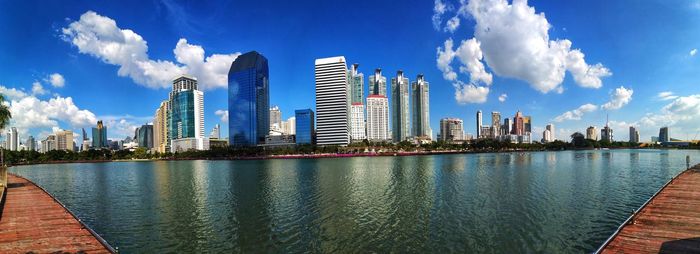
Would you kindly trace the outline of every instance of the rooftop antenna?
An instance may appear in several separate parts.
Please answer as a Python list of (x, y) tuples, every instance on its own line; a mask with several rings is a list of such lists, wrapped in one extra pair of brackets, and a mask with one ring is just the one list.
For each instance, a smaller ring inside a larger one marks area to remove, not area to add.
[(609, 121), (609, 114), (606, 113), (606, 127), (608, 127)]

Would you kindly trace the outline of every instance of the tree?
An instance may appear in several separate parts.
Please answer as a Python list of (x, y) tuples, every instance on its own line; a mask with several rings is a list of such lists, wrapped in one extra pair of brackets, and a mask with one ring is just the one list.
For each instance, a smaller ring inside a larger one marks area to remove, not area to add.
[(586, 146), (586, 142), (585, 137), (582, 133), (578, 132), (576, 132), (571, 135), (572, 142), (571, 140), (571, 143), (576, 147), (582, 147)]
[[(5, 103), (5, 99), (3, 94), (0, 94), (0, 129), (4, 129), (9, 123), (12, 116), (10, 111), (8, 107)], [(4, 163), (4, 149), (0, 149), (0, 161), (3, 165)]]

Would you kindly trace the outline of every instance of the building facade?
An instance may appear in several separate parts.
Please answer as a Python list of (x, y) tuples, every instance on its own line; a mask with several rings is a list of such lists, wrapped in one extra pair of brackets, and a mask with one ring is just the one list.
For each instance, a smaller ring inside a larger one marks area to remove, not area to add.
[(668, 127), (667, 126), (665, 127), (661, 127), (659, 133), (658, 141), (661, 142), (670, 142), (669, 131)]
[(597, 140), (598, 140), (598, 133), (597, 128), (594, 126), (589, 126), (586, 130), (586, 139)]
[(399, 70), (396, 77), (391, 79), (391, 126), (392, 140), (395, 142), (407, 141), (411, 135), (410, 126), (409, 101), (409, 79), (405, 77), (403, 71)]
[(369, 95), (367, 98), (367, 139), (373, 141), (385, 141), (390, 139), (388, 125), (389, 118), (388, 105), (388, 100), (385, 96), (381, 95)]
[(295, 110), (296, 128), (296, 144), (314, 144), (315, 127), (314, 120), (314, 112), (310, 109)]
[(154, 134), (153, 125), (145, 124), (147, 125), (143, 125), (138, 128), (138, 136), (137, 140), (139, 147), (144, 147), (142, 148), (150, 149), (154, 148)]
[(96, 127), (92, 127), (92, 147), (95, 149), (109, 148), (109, 146), (107, 138), (107, 127), (103, 125), (103, 123), (100, 119), (97, 123)]
[(58, 150), (70, 151), (74, 151), (73, 136), (73, 132), (69, 130), (60, 130), (55, 133), (56, 147), (55, 149)]
[(411, 91), (413, 104), (412, 109), (412, 132), (413, 136), (424, 139), (432, 139), (432, 131), (430, 127), (429, 112), (429, 83), (425, 80), (423, 75), (419, 74), (416, 81), (413, 82)]
[(499, 135), (500, 137), (501, 129), (501, 116), (500, 112), (493, 112), (491, 113), (492, 125), (492, 134), (491, 138), (495, 138), (494, 139), (498, 138)]
[(169, 126), (169, 100), (161, 101), (159, 108), (156, 110), (153, 123), (153, 145), (156, 152), (163, 153), (170, 151), (170, 147)]
[(350, 142), (349, 117), (349, 109), (347, 77), (347, 68), (344, 56), (340, 56), (315, 60), (315, 77), (317, 126), (316, 133), (316, 143), (319, 145), (346, 145)]
[(543, 136), (542, 141), (543, 143), (547, 143), (555, 141), (555, 134), (554, 125), (552, 124), (548, 124), (543, 132)]
[(483, 117), (482, 112), (481, 110), (478, 110), (476, 114), (476, 137), (477, 139), (482, 138), (482, 133), (481, 133)]
[(192, 150), (208, 150), (208, 141), (204, 136), (204, 113), (203, 92), (198, 90), (197, 80), (195, 78), (183, 75), (174, 79), (169, 103), (170, 109), (168, 128), (169, 135), (171, 143), (169, 151), (174, 152)]
[(253, 146), (264, 143), (266, 135), (270, 132), (269, 89), (269, 77), (268, 60), (262, 55), (255, 51), (251, 51), (240, 56), (232, 63), (228, 76), (228, 99), (229, 121), (229, 144), (232, 146)]
[(353, 103), (350, 108), (350, 121), (351, 125), (350, 127), (351, 133), (351, 137), (352, 141), (361, 141), (367, 138), (366, 135), (367, 128), (366, 130), (365, 113), (365, 108), (363, 103)]
[(602, 129), (601, 130), (601, 141), (613, 142), (614, 141), (613, 134), (613, 130), (607, 125)]
[(438, 140), (449, 142), (461, 141), (465, 139), (464, 134), (463, 122), (461, 119), (453, 118), (444, 118), (440, 120), (440, 130)]
[(278, 106), (274, 106), (272, 107), (271, 107), (269, 112), (270, 122), (270, 130), (281, 131), (282, 125), (281, 127), (282, 121), (282, 114)]
[(639, 132), (635, 127), (631, 126), (629, 128), (629, 142), (632, 143), (639, 143)]
[(513, 119), (513, 124), (511, 134), (521, 136), (525, 134), (524, 119), (523, 114), (519, 111), (517, 111)]
[(387, 95), (386, 81), (386, 77), (383, 77), (381, 73), (381, 69), (377, 68), (376, 70), (375, 68), (375, 73), (369, 77), (369, 95), (381, 95), (386, 97)]
[(5, 148), (8, 150), (13, 151), (18, 151), (19, 149), (19, 135), (17, 129), (13, 127), (7, 132)]

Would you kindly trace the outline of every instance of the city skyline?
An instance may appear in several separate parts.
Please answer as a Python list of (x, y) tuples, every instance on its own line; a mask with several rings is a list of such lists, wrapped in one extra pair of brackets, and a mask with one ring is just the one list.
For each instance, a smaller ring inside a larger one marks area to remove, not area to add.
[[(32, 136), (41, 141), (59, 128), (81, 134), (81, 128), (91, 128), (97, 120), (103, 120), (109, 128), (108, 139), (122, 139), (133, 134), (136, 127), (152, 122), (154, 111), (168, 91), (170, 77), (159, 76), (145, 71), (145, 65), (160, 74), (170, 73), (162, 70), (180, 70), (199, 78), (205, 94), (204, 129), (209, 130), (217, 124), (227, 126), (226, 74), (231, 61), (243, 52), (257, 50), (270, 59), (270, 105), (280, 105), (283, 120), (293, 116), (295, 109), (314, 108), (313, 59), (343, 54), (349, 63), (359, 63), (361, 71), (368, 77), (380, 68), (386, 80), (384, 90), (390, 90), (390, 80), (398, 70), (404, 70), (413, 83), (416, 74), (423, 73), (430, 82), (430, 126), (435, 140), (440, 119), (451, 116), (463, 119), (465, 132), (476, 134), (474, 112), (478, 109), (488, 112), (514, 112), (519, 109), (533, 116), (532, 140), (540, 140), (547, 124), (557, 125), (555, 136), (561, 140), (576, 131), (584, 133), (588, 126), (604, 127), (607, 113), (617, 140), (628, 140), (628, 127), (635, 126), (643, 142), (657, 135), (660, 127), (669, 125), (671, 138), (693, 139), (699, 130), (690, 123), (700, 114), (700, 98), (692, 88), (700, 74), (694, 38), (700, 38), (700, 33), (685, 30), (697, 19), (694, 15), (700, 12), (691, 2), (669, 3), (640, 3), (630, 8), (614, 2), (608, 6), (611, 10), (627, 10), (619, 17), (596, 9), (579, 3), (535, 2), (528, 3), (492, 2), (511, 9), (526, 8), (525, 14), (543, 14), (539, 20), (548, 26), (543, 30), (535, 24), (526, 23), (512, 29), (541, 29), (530, 34), (570, 47), (562, 52), (582, 61), (563, 70), (563, 79), (545, 79), (547, 73), (532, 72), (538, 59), (532, 59), (532, 64), (515, 63), (521, 70), (506, 69), (492, 51), (499, 46), (506, 55), (531, 56), (514, 45), (499, 45), (493, 40), (505, 36), (495, 29), (493, 38), (475, 32), (479, 26), (488, 25), (498, 28), (498, 23), (488, 24), (480, 18), (483, 13), (460, 5), (459, 1), (436, 1), (407, 6), (397, 6), (382, 2), (376, 3), (374, 10), (353, 7), (346, 21), (334, 25), (362, 31), (381, 39), (375, 41), (334, 39), (339, 32), (324, 34), (328, 26), (312, 24), (315, 19), (299, 18), (310, 3), (299, 3), (291, 8), (300, 12), (290, 18), (311, 37), (298, 36), (303, 33), (295, 29), (284, 34), (276, 25), (284, 24), (287, 18), (270, 18), (262, 24), (238, 25), (239, 16), (215, 15), (210, 19), (204, 19), (201, 12), (214, 9), (261, 8), (240, 3), (209, 3), (198, 12), (182, 3), (163, 2), (145, 3), (143, 9), (133, 14), (121, 7), (86, 3), (64, 6), (57, 3), (42, 3), (38, 11), (46, 14), (30, 19), (19, 14), (37, 5), (30, 2), (0, 4), (6, 15), (0, 25), (10, 39), (0, 47), (4, 52), (19, 52), (0, 56), (1, 61), (14, 63), (1, 70), (0, 91), (7, 96), (15, 117), (10, 126), (19, 129), (21, 142)], [(390, 17), (406, 11), (416, 13), (403, 22), (376, 22), (375, 17), (360, 23), (350, 22), (365, 14), (380, 12)], [(648, 9), (658, 10), (649, 17), (667, 21), (680, 29), (665, 31), (639, 18)], [(395, 41), (384, 39), (386, 27), (395, 28), (399, 34), (422, 33), (425, 38)], [(88, 24), (106, 24), (109, 31), (132, 36), (116, 42), (92, 29)], [(566, 14), (576, 10), (606, 18), (604, 24), (592, 23)], [(123, 44), (123, 51), (107, 54), (98, 50), (109, 42)], [(604, 32), (618, 32), (628, 27), (628, 22), (641, 24), (644, 29), (625, 30), (624, 36), (606, 36)], [(141, 11), (156, 11), (151, 23), (141, 21)], [(255, 36), (260, 27), (273, 29), (270, 37)], [(597, 71), (593, 76), (580, 75), (575, 66)], [(661, 45), (652, 42), (657, 36), (669, 40)], [(173, 11), (180, 11), (184, 21), (175, 21)], [(214, 23), (222, 24), (211, 29), (194, 29)], [(29, 23), (21, 31), (10, 24)], [(118, 53), (134, 53), (135, 58), (125, 58)], [(495, 17), (512, 15), (508, 13), (489, 13)], [(222, 127), (221, 136), (228, 137), (228, 129)], [(287, 90), (295, 90), (295, 96), (288, 96)], [(363, 88), (371, 89), (367, 78)], [(463, 15), (456, 12), (461, 7), (465, 7)], [(319, 6), (321, 11), (331, 6)]]

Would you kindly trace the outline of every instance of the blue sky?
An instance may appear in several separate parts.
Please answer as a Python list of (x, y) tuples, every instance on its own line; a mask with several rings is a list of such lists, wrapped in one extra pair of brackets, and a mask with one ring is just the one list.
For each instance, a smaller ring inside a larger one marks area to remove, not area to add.
[[(197, 74), (205, 93), (205, 125), (207, 132), (216, 124), (227, 125), (215, 111), (227, 109), (224, 73), (237, 54), (255, 50), (268, 57), (270, 69), (270, 103), (281, 107), (285, 119), (301, 108), (314, 108), (314, 58), (343, 55), (349, 63), (357, 62), (367, 78), (378, 66), (389, 79), (401, 68), (412, 81), (421, 72), (431, 84), (431, 124), (436, 136), (440, 117), (457, 117), (465, 120), (465, 131), (475, 133), (475, 110), (502, 112), (504, 119), (519, 110), (534, 118), (534, 139), (539, 139), (544, 126), (552, 122), (557, 128), (557, 138), (564, 139), (574, 131), (584, 131), (588, 125), (603, 126), (608, 113), (618, 140), (627, 140), (628, 126), (639, 126), (642, 140), (657, 134), (659, 126), (670, 125), (672, 138), (693, 138), (699, 130), (700, 100), (697, 83), (700, 77), (700, 60), (695, 53), (700, 40), (700, 1), (532, 1), (472, 0), (468, 1), (409, 1), (398, 3), (391, 1), (210, 1), (0, 1), (0, 32), (5, 35), (0, 45), (0, 91), (8, 95), (14, 117), (13, 123), (24, 136), (31, 134), (42, 138), (54, 128), (78, 130), (92, 126), (97, 118), (107, 121), (110, 139), (133, 135), (132, 127), (151, 121), (159, 102), (167, 98), (169, 87), (166, 76), (179, 71)], [(449, 51), (445, 41), (452, 41)]]

